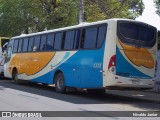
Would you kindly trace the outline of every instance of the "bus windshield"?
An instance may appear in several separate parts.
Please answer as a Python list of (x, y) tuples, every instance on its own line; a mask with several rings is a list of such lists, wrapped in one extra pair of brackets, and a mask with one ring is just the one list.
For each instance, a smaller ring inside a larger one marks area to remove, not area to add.
[(118, 23), (118, 28), (117, 30), (119, 39), (124, 43), (133, 45), (141, 47), (153, 47), (155, 45), (156, 41), (156, 32), (157, 32), (156, 28), (143, 23), (137, 22), (132, 23), (134, 22), (120, 21)]

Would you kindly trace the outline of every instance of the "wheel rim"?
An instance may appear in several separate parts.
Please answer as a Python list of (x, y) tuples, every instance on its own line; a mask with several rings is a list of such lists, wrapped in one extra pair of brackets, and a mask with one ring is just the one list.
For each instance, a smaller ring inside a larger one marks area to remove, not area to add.
[(63, 89), (64, 85), (64, 82), (62, 77), (60, 78), (58, 78), (57, 83), (58, 90), (59, 89)]

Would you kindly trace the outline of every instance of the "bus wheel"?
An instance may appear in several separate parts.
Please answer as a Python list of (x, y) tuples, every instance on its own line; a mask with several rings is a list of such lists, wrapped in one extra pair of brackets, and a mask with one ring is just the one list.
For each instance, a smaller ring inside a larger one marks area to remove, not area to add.
[(12, 79), (15, 83), (19, 84), (18, 76), (18, 72), (15, 68), (15, 71), (14, 69), (12, 75)]
[(65, 93), (66, 91), (65, 82), (63, 73), (60, 72), (56, 75), (55, 80), (55, 88), (57, 92), (61, 93)]

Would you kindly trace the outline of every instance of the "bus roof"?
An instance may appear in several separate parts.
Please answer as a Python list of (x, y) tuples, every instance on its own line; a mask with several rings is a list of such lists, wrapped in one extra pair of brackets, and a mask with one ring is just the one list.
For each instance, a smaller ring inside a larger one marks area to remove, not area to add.
[(113, 19), (109, 19), (101, 21), (93, 22), (89, 23), (85, 22), (77, 25), (65, 27), (51, 30), (44, 31), (35, 33), (27, 34), (23, 34), (19, 36), (12, 37), (11, 39), (14, 39), (28, 37), (38, 35), (49, 33), (61, 31), (65, 30), (78, 28), (81, 27), (87, 27), (87, 26), (100, 24), (107, 23), (113, 21), (117, 22), (115, 21), (119, 20), (128, 21), (132, 21), (137, 22), (144, 23), (139, 21), (129, 19), (115, 18)]

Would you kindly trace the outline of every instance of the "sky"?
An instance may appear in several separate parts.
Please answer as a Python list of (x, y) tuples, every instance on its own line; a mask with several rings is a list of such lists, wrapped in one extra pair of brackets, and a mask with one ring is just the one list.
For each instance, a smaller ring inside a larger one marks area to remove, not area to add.
[(145, 8), (142, 14), (142, 16), (139, 16), (136, 20), (144, 22), (152, 25), (156, 27), (157, 27), (158, 30), (160, 30), (160, 16), (157, 15), (155, 11), (156, 11), (155, 5), (153, 1), (155, 0), (143, 0), (143, 2), (145, 6)]

